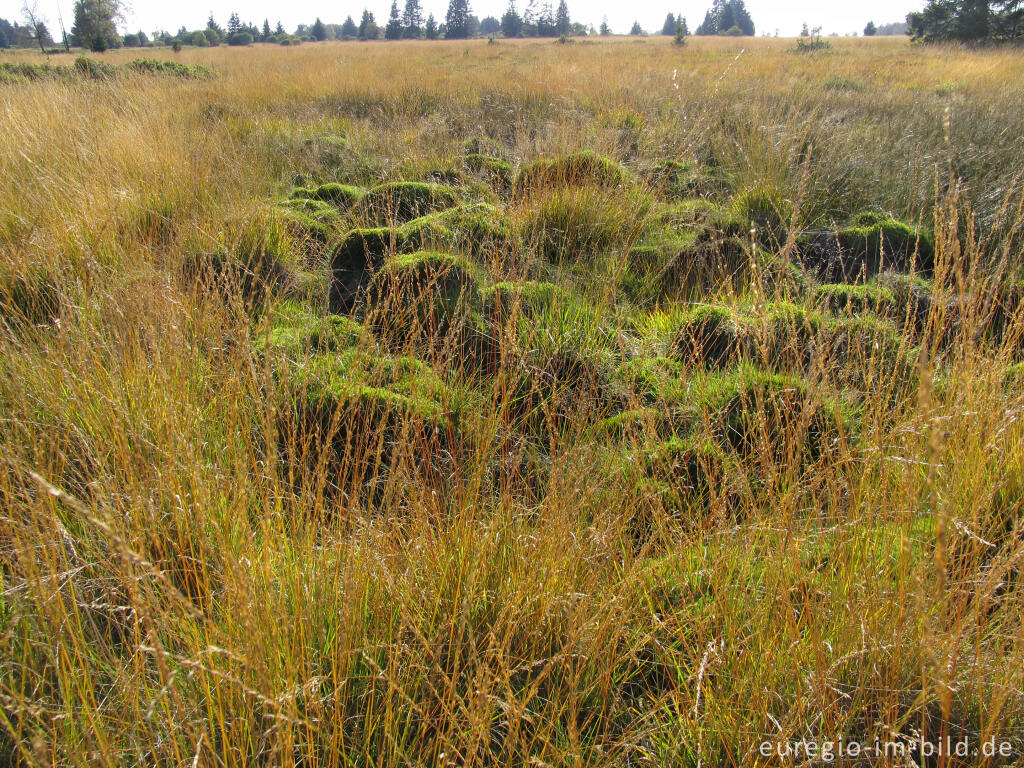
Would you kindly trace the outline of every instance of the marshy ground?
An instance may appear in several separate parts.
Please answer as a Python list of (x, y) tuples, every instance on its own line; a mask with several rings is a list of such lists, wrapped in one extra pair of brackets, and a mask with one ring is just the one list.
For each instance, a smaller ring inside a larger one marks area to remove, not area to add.
[[(590, 766), (807, 764), (806, 756), (764, 757), (762, 742), (1004, 743), (1003, 755), (938, 758), (928, 765), (1010, 765), (1024, 754), (1024, 527), (1024, 238), (1024, 62), (1016, 50), (911, 46), (905, 39), (837, 40), (832, 49), (802, 54), (787, 40), (648, 38), (562, 44), (535, 41), (347, 43), (155, 52), (198, 70), (136, 62), (125, 52), (45, 70), (38, 55), (4, 56), (0, 85), (0, 753), (14, 765)], [(846, 765), (902, 765), (892, 754), (859, 754)]]

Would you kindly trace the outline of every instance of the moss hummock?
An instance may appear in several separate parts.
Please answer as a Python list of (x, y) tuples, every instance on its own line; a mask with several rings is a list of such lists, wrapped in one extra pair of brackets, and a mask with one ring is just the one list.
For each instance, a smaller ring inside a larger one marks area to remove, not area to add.
[(369, 222), (384, 225), (392, 225), (406, 222), (455, 205), (459, 202), (459, 194), (455, 188), (441, 184), (423, 182), (397, 181), (380, 185), (370, 189), (354, 208), (354, 212)]

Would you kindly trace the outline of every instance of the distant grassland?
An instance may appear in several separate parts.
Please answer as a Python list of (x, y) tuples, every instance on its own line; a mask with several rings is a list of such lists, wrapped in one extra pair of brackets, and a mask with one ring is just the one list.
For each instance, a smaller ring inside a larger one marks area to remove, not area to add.
[[(905, 39), (835, 39), (831, 50), (797, 54), (792, 40), (650, 38), (576, 41), (337, 43), (148, 52), (214, 73), (196, 80), (125, 68), (137, 50), (92, 56), (102, 77), (23, 78), (41, 55), (3, 54), (0, 102), (0, 759), (13, 765), (666, 766), (776, 765), (761, 742), (1005, 741), (1015, 761), (1024, 753), (1023, 563), (1024, 559), (1024, 228), (1024, 61), (1017, 50), (911, 46)], [(998, 765), (975, 754), (935, 765)], [(860, 756), (849, 765), (896, 765), (886, 756)]]

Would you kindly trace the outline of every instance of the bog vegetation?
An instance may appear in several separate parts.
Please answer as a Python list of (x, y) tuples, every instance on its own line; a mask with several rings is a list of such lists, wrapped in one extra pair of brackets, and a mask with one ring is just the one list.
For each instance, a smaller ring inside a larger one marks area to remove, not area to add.
[[(1024, 331), (1022, 258), (1024, 65), (1014, 51), (912, 47), (904, 40), (838, 40), (828, 50), (798, 56), (787, 41), (695, 38), (560, 45), (530, 41), (364, 44), (189, 50), (178, 57), (215, 77), (153, 77), (164, 65), (132, 63), (126, 51), (87, 60), (111, 77), (34, 77), (36, 58), (22, 53), (3, 88), (0, 147), (0, 752), (12, 765), (608, 765), (757, 765), (762, 741), (1005, 742), (1013, 760), (1024, 754), (1022, 630)], [(857, 764), (897, 764), (884, 755)]]

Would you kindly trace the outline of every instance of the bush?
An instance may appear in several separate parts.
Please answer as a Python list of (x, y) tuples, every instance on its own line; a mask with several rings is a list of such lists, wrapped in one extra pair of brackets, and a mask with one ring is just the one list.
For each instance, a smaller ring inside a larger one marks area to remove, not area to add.
[(248, 32), (240, 31), (232, 34), (227, 37), (227, 44), (230, 46), (247, 46), (253, 44), (253, 36)]
[(78, 56), (74, 62), (74, 68), (77, 73), (85, 77), (93, 79), (106, 79), (112, 76), (116, 73), (116, 67), (111, 64), (82, 56)]
[(200, 65), (185, 65), (177, 62), (148, 58), (136, 58), (124, 66), (126, 69), (140, 73), (165, 75), (187, 79), (204, 79), (213, 77), (214, 73), (209, 69)]
[(191, 35), (190, 40), (191, 44), (197, 47), (208, 47), (212, 44), (204, 31), (200, 30), (201, 31), (196, 31)]
[(451, 207), (458, 203), (459, 197), (456, 190), (444, 185), (428, 183), (403, 181), (387, 183), (370, 189), (362, 199), (354, 211), (369, 222), (384, 224), (407, 222), (435, 211)]

